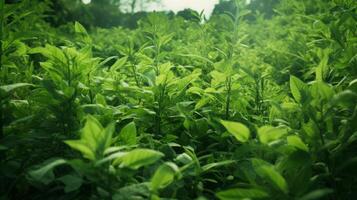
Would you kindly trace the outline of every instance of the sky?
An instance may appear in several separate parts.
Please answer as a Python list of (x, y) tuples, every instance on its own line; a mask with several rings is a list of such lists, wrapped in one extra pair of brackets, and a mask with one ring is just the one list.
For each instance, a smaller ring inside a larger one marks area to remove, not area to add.
[(213, 10), (215, 5), (220, 1), (218, 0), (162, 0), (161, 3), (157, 4), (158, 3), (152, 3), (148, 6), (146, 10), (150, 11), (157, 10), (155, 11), (166, 10), (171, 10), (175, 12), (182, 10), (186, 8), (190, 8), (197, 11), (198, 12), (202, 12), (200, 11), (204, 10), (204, 14), (209, 17)]
[[(148, 11), (152, 11), (157, 10), (155, 11), (171, 10), (175, 12), (175, 13), (181, 10), (188, 8), (195, 10), (200, 13), (203, 9), (206, 17), (210, 16), (213, 10), (215, 5), (220, 1), (218, 0), (161, 0), (160, 3), (151, 3), (147, 6), (145, 10)], [(83, 0), (81, 1), (85, 4), (89, 4), (92, 0)]]

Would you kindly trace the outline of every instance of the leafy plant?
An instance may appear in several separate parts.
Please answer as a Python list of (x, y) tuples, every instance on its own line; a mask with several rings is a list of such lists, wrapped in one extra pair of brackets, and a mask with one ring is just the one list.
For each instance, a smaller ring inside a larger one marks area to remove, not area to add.
[(102, 12), (104, 16), (111, 15), (98, 7), (100, 1), (93, 1), (88, 5), (66, 1), (24, 1), (0, 1), (0, 155), (0, 199), (200, 199), (275, 199), (279, 200), (350, 199), (356, 195), (357, 188), (356, 169), (357, 108), (356, 33), (356, 3), (351, 0), (302, 0), (240, 1), (236, 0), (220, 2), (210, 18), (192, 11), (185, 11), (177, 14), (160, 12), (120, 14), (128, 19), (112, 19), (104, 23), (103, 27), (122, 21), (139, 21), (129, 29), (123, 27), (101, 28), (87, 25), (99, 23), (100, 19), (71, 22), (58, 26), (58, 22), (68, 18), (59, 19), (60, 5), (67, 5), (74, 10)]

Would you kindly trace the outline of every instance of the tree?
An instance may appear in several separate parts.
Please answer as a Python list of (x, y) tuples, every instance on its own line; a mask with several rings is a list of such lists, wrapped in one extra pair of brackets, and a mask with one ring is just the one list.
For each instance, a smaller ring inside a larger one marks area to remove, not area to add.
[(120, 2), (119, 6), (125, 9), (122, 9), (122, 11), (126, 11), (132, 13), (132, 14), (138, 10), (144, 10), (147, 4), (150, 3), (158, 3), (161, 1), (159, 0), (119, 0)]
[[(279, 0), (251, 0), (246, 2), (248, 10), (249, 8), (252, 12), (256, 13), (258, 12), (264, 14), (265, 17), (268, 18), (272, 17), (274, 14), (273, 8), (281, 1)], [(234, 0), (220, 0), (220, 1), (215, 7), (213, 11), (213, 15), (216, 15), (221, 14), (227, 12), (232, 14), (236, 13), (234, 4)]]

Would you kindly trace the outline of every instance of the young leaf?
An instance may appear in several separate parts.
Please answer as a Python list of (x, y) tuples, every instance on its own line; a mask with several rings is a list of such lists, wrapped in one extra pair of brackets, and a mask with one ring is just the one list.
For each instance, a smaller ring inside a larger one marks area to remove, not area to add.
[(74, 149), (82, 153), (83, 157), (88, 159), (91, 160), (95, 160), (96, 158), (95, 153), (88, 145), (88, 144), (80, 140), (68, 140), (64, 142), (73, 149)]
[(127, 56), (123, 57), (117, 60), (110, 68), (111, 71), (117, 71), (115, 70), (122, 68), (120, 67), (124, 66), (127, 61), (127, 57), (125, 57)]
[(315, 70), (316, 78), (317, 81), (323, 81), (325, 77), (328, 72), (328, 62), (330, 50), (331, 49), (327, 48), (323, 50), (318, 49), (321, 51), (317, 54), (321, 54), (319, 56), (320, 58), (320, 62), (318, 66), (317, 66)]
[(228, 132), (232, 134), (237, 140), (241, 142), (245, 142), (249, 139), (250, 135), (250, 132), (248, 128), (243, 124), (242, 123), (229, 121), (221, 120), (221, 124), (226, 128)]
[(151, 189), (154, 191), (167, 187), (170, 183), (172, 183), (175, 177), (175, 174), (178, 173), (179, 170), (175, 163), (168, 162), (163, 164), (156, 170), (156, 171), (151, 179)]
[(263, 126), (258, 129), (258, 134), (260, 142), (264, 144), (269, 144), (269, 143), (279, 139), (283, 136), (287, 134), (288, 133), (288, 129), (284, 127), (277, 127), (267, 126)]
[(2, 90), (6, 93), (10, 92), (11, 91), (22, 87), (29, 86), (33, 86), (33, 84), (25, 83), (14, 83), (16, 84), (4, 85), (0, 86), (0, 90)]
[(287, 139), (288, 144), (304, 151), (308, 151), (308, 147), (306, 145), (301, 139), (300, 137), (296, 135), (291, 135), (293, 136), (288, 136)]
[(123, 128), (120, 133), (119, 136), (120, 141), (127, 145), (133, 145), (137, 144), (137, 134), (136, 127), (134, 122), (132, 122), (123, 127)]
[(297, 102), (301, 102), (303, 100), (307, 86), (306, 84), (296, 77), (294, 76), (290, 76), (290, 89), (292, 94), (294, 98)]
[(86, 30), (79, 22), (75, 22), (75, 28), (74, 26), (75, 32), (76, 33), (82, 37), (83, 38), (83, 42), (88, 43), (88, 44), (92, 43), (92, 41), (89, 35)]
[(324, 99), (325, 100), (329, 100), (333, 97), (334, 93), (333, 87), (325, 83), (320, 81), (316, 81), (312, 86), (310, 90), (311, 90), (311, 93), (314, 98)]
[(149, 165), (155, 162), (165, 155), (163, 153), (154, 150), (148, 149), (135, 149), (116, 159), (113, 164), (115, 165), (120, 163), (120, 167), (127, 167), (133, 169), (137, 169), (143, 166)]
[(138, 184), (132, 184), (121, 188), (115, 192), (112, 198), (112, 200), (122, 200), (135, 199), (139, 200), (150, 199), (150, 191), (148, 185), (148, 183), (140, 183)]
[(112, 140), (112, 136), (115, 130), (115, 122), (111, 123), (101, 132), (101, 137), (98, 142), (98, 146), (96, 150), (97, 153), (100, 153), (100, 156), (102, 156), (107, 148), (110, 147)]
[(229, 165), (237, 162), (234, 160), (226, 160), (222, 161), (213, 163), (210, 163), (206, 165), (202, 166), (202, 169), (204, 172), (210, 170), (210, 169), (222, 166)]
[(259, 176), (267, 180), (274, 186), (282, 191), (282, 192), (287, 193), (288, 191), (288, 186), (284, 178), (274, 167), (274, 166), (262, 160), (256, 159), (252, 159), (252, 164), (254, 168), (254, 169)]
[(94, 151), (95, 151), (98, 143), (99, 138), (101, 137), (100, 135), (103, 129), (102, 125), (100, 123), (97, 119), (92, 116), (88, 115), (87, 118), (86, 123), (84, 127), (81, 131), (81, 140), (82, 140)]
[(85, 28), (78, 22), (75, 22), (75, 31), (76, 33), (87, 34), (87, 32)]
[(105, 151), (110, 145), (112, 140), (112, 135), (115, 128), (115, 124), (113, 123), (110, 124), (104, 129), (98, 120), (91, 116), (88, 116), (86, 123), (84, 127), (81, 131), (82, 132), (80, 140), (68, 140), (64, 142), (72, 148), (81, 152), (84, 157), (93, 161), (98, 159), (102, 159)]

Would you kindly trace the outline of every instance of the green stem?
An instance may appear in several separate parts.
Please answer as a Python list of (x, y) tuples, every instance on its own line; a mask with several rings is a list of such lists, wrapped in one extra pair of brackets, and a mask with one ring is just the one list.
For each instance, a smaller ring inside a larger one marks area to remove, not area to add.
[(158, 102), (157, 119), (156, 123), (157, 125), (157, 134), (161, 135), (161, 121), (162, 119), (161, 114), (164, 108), (163, 103), (166, 90), (166, 82), (165, 80), (165, 85), (161, 88), (160, 86), (159, 90), (160, 89), (159, 99), (158, 97)]
[(132, 69), (134, 77), (137, 87), (141, 88), (139, 87), (141, 87), (140, 84), (139, 80), (138, 80), (136, 68), (134, 64), (132, 65)]
[(88, 80), (89, 90), (90, 103), (93, 104), (94, 100), (93, 102), (93, 95), (91, 87), (90, 73), (89, 72), (87, 76)]
[(320, 126), (319, 130), (320, 128), (319, 134), (321, 141), (321, 142), (324, 147), (325, 143), (324, 137), (322, 131), (323, 133), (322, 129), (323, 125), (324, 120), (323, 122), (324, 117), (323, 102), (321, 102), (320, 108), (321, 116), (320, 123), (319, 128)]
[[(161, 135), (161, 119), (162, 107), (163, 93), (165, 93), (165, 86), (163, 86), (163, 89), (160, 85), (159, 87), (159, 95), (157, 99), (158, 104), (158, 108), (156, 112), (156, 134)], [(154, 44), (156, 48), (154, 64), (155, 68), (156, 76), (159, 76), (159, 61), (160, 49), (160, 45), (158, 39), (156, 35), (154, 35)], [(156, 31), (156, 28), (155, 29)]]
[(232, 79), (230, 75), (228, 78), (227, 76), (226, 84), (227, 92), (226, 103), (225, 118), (227, 121), (229, 118), (230, 106), (231, 92), (232, 82), (231, 84), (232, 80), (230, 79)]
[(260, 85), (260, 80), (257, 80), (255, 81), (256, 85), (256, 100), (255, 100), (256, 102), (257, 114), (262, 114), (260, 113), (261, 111), (261, 97), (260, 92), (261, 94)]

